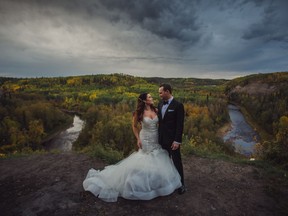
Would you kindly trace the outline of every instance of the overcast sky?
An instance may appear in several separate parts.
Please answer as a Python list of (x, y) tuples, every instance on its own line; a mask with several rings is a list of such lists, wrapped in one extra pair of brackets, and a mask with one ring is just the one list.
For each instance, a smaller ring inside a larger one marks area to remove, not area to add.
[(0, 76), (19, 77), (44, 77), (121, 73), (145, 77), (159, 76), (166, 77), (224, 78), (229, 79), (250, 74), (283, 71), (288, 71), (288, 0), (145, 0), (0, 0)]

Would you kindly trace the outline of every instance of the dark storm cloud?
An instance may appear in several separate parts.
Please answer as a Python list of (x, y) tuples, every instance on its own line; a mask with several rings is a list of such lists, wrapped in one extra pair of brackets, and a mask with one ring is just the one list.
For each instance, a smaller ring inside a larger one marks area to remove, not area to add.
[(183, 0), (177, 1), (155, 0), (150, 1), (136, 0), (101, 0), (102, 4), (110, 10), (120, 11), (128, 14), (132, 21), (136, 23), (141, 25), (141, 27), (161, 37), (170, 39), (174, 39), (185, 42), (189, 42), (193, 43), (198, 41), (200, 36), (198, 31), (200, 27), (199, 23), (197, 23), (197, 19), (194, 7), (194, 1), (187, 1)]
[(282, 0), (180, 0), (174, 1), (160, 0), (13, 0), (0, 0), (0, 76), (9, 74), (21, 76), (62, 75), (74, 75), (92, 73), (129, 73), (133, 75), (176, 77), (174, 76), (219, 77), (234, 77), (246, 73), (279, 71), (288, 70), (287, 52), (288, 18), (287, 7), (288, 1)]
[[(288, 42), (288, 5), (288, 1), (284, 0), (278, 0), (273, 1), (266, 1), (267, 5), (263, 13), (263, 16), (260, 22), (251, 24), (250, 28), (243, 34), (243, 38), (247, 40), (254, 39), (258, 39), (262, 40), (266, 42), (273, 41)], [(262, 4), (265, 1), (261, 1)]]

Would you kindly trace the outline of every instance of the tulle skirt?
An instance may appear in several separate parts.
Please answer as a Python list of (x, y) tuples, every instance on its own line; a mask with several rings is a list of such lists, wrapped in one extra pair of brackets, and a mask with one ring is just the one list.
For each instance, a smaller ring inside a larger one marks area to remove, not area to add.
[(172, 161), (169, 157), (167, 151), (159, 148), (148, 153), (141, 150), (133, 153), (128, 157), (116, 164), (107, 166), (101, 171), (93, 169), (90, 169), (83, 183), (83, 186), (86, 191), (89, 191), (101, 199), (107, 202), (116, 202), (118, 197), (122, 197), (126, 199), (135, 200), (149, 200), (159, 196), (164, 196), (173, 193), (175, 189), (181, 187), (181, 182), (180, 177)]

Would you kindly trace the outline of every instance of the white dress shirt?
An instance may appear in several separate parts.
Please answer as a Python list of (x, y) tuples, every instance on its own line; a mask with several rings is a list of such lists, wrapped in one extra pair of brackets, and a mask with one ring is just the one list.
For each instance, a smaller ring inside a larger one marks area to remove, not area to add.
[(163, 119), (166, 111), (169, 105), (173, 99), (173, 95), (168, 101), (168, 103), (162, 106), (162, 110), (161, 111), (162, 115), (162, 119)]

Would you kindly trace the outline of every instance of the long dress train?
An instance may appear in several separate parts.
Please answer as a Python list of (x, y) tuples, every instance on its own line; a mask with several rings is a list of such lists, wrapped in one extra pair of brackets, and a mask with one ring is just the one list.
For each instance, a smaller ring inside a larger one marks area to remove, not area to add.
[(122, 197), (126, 199), (137, 200), (149, 200), (159, 196), (163, 196), (171, 194), (173, 191), (181, 186), (180, 177), (166, 150), (162, 149), (158, 142), (158, 130), (157, 128), (158, 118), (157, 116), (153, 119), (144, 116), (142, 123), (142, 128), (140, 132), (140, 138), (142, 142), (142, 148), (116, 164), (107, 166), (101, 171), (93, 169), (93, 168), (89, 170), (86, 178), (83, 183), (83, 186), (86, 191), (89, 191), (99, 198), (107, 202), (116, 202), (118, 197)]

